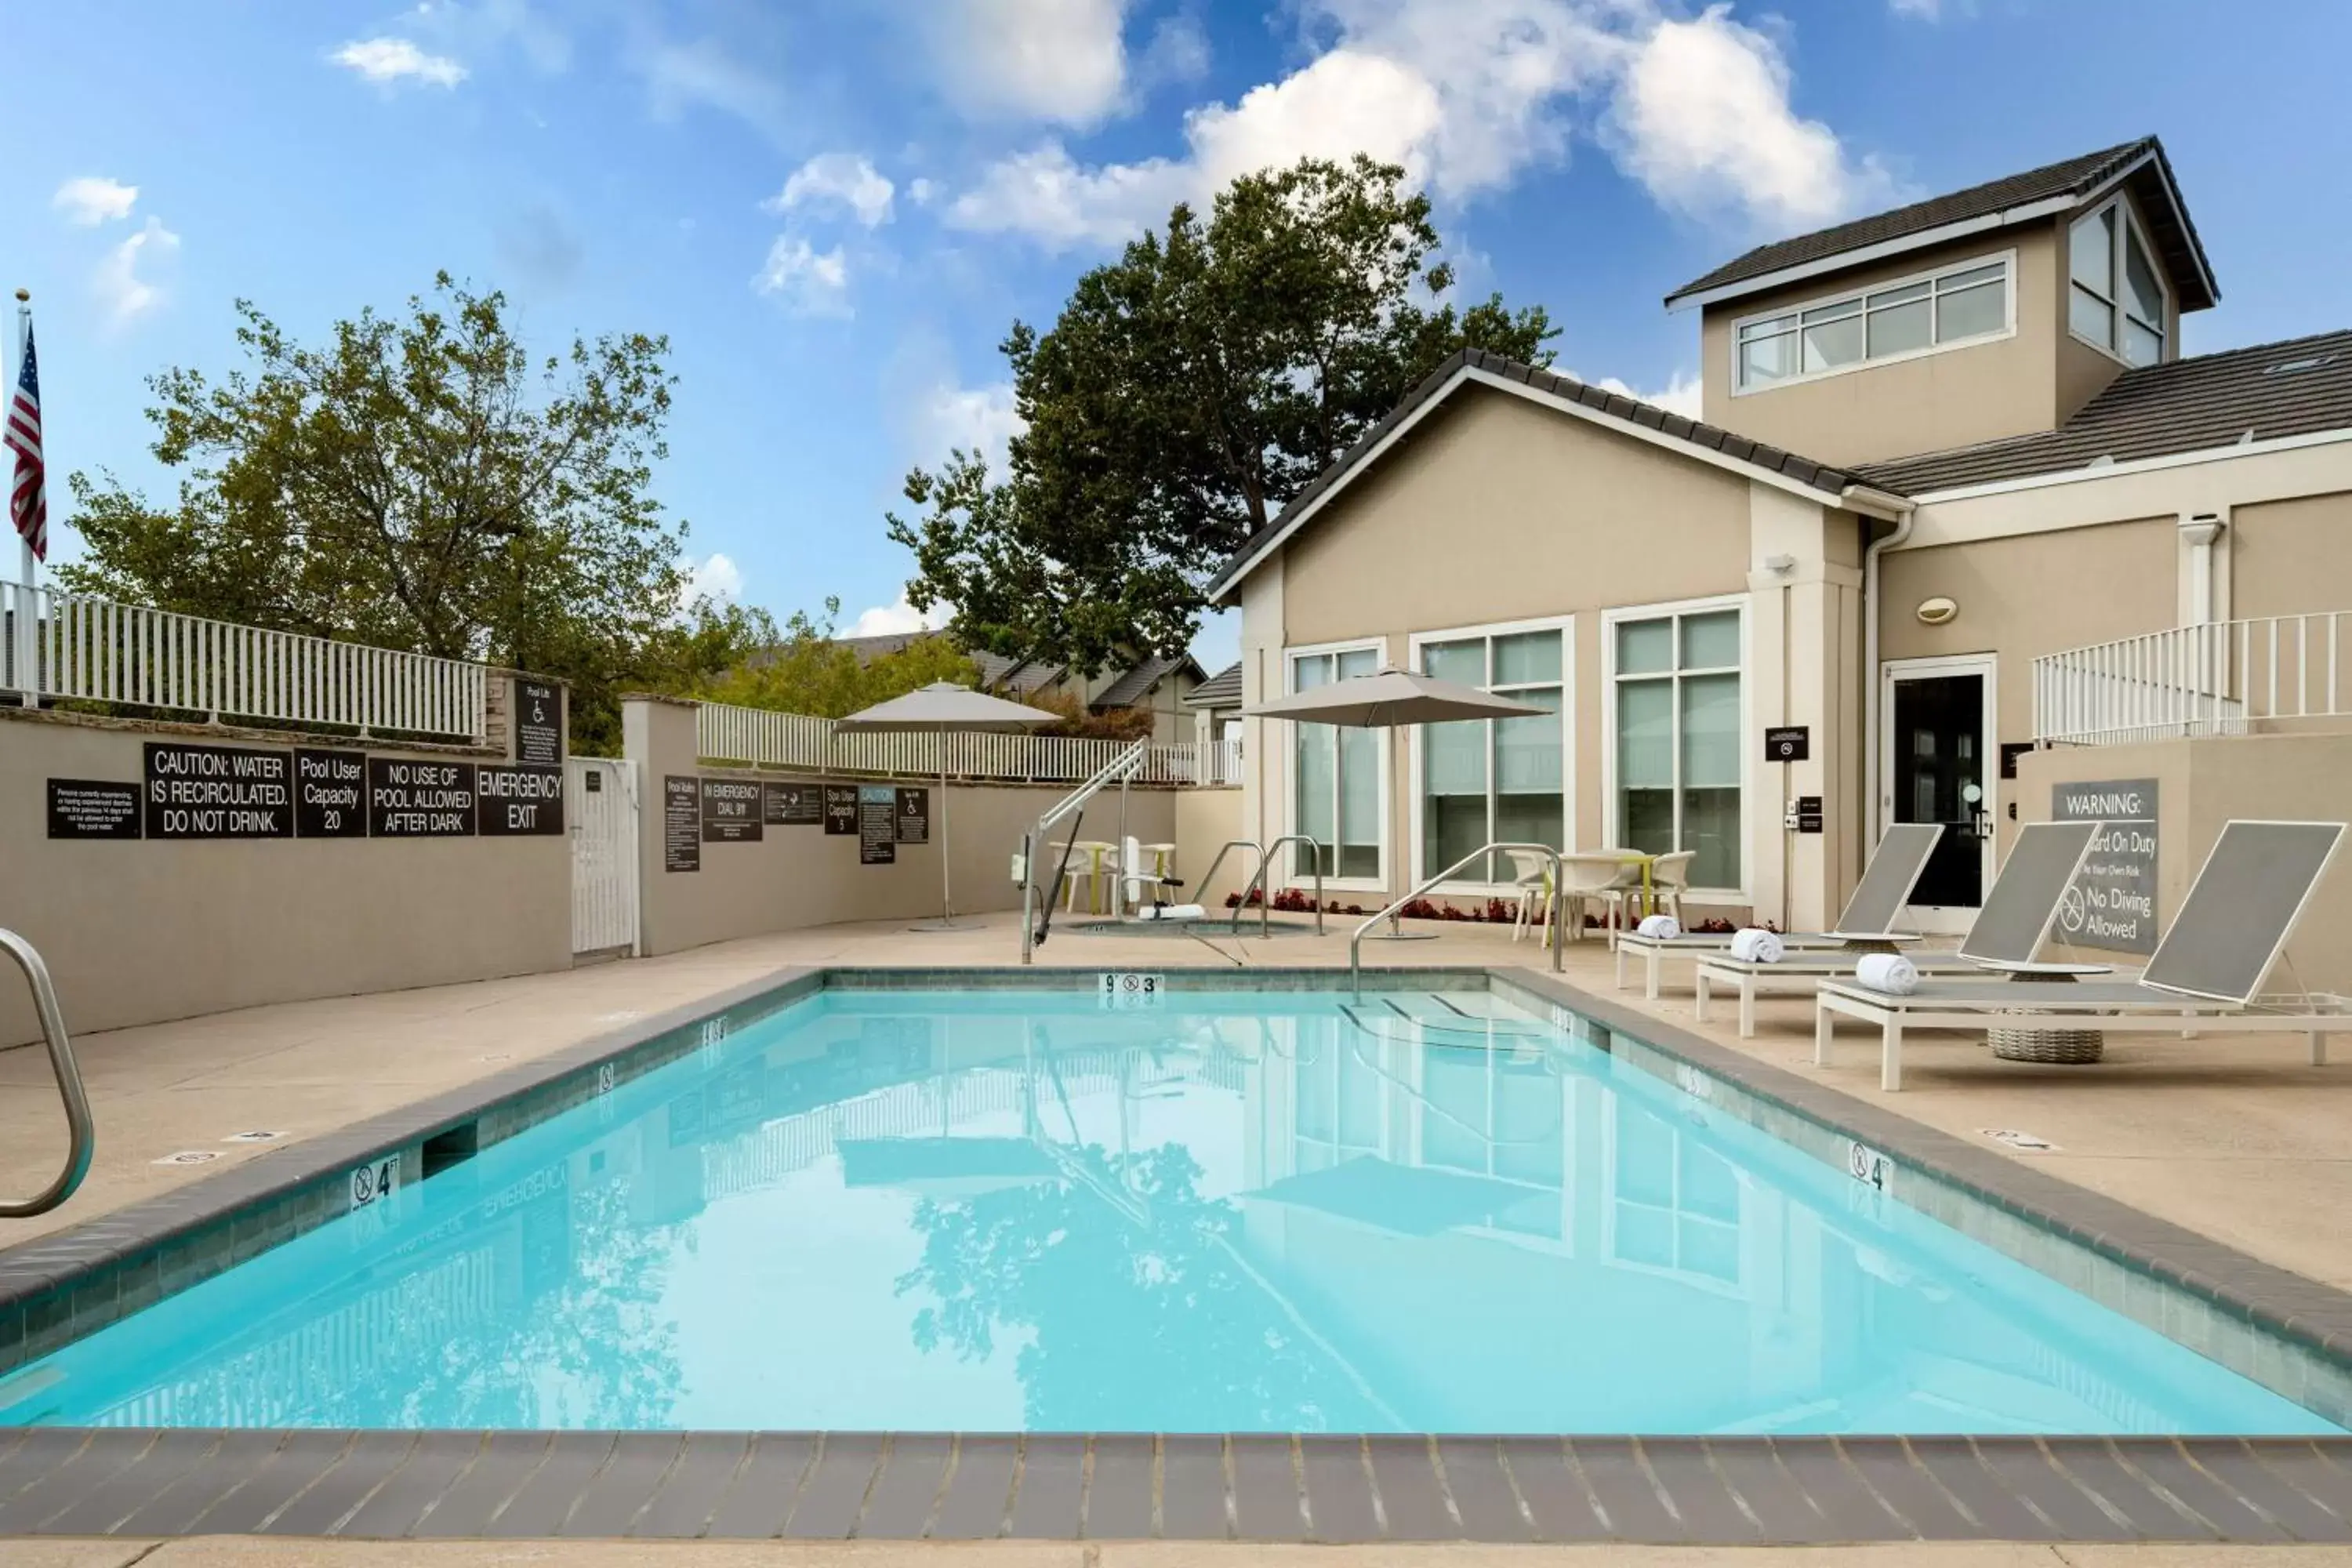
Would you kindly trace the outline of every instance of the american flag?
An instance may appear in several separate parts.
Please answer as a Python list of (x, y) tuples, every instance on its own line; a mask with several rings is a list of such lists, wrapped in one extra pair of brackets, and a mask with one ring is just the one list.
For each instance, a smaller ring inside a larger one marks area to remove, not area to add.
[(25, 325), (19, 376), (7, 409), (5, 432), (0, 443), (16, 455), (9, 510), (17, 532), (30, 546), (37, 560), (46, 561), (47, 531), (46, 489), (37, 361), (32, 327), (28, 319)]

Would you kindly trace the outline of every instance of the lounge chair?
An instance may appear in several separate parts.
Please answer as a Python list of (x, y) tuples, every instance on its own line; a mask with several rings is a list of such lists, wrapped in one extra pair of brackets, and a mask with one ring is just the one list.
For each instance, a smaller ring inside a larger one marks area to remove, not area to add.
[[(1958, 953), (1923, 954), (1913, 962), (1923, 976), (1953, 977), (1975, 975), (1990, 969), (2054, 977), (2109, 973), (2113, 966), (2099, 964), (2044, 964), (2036, 961), (2064, 895), (2104, 824), (2095, 821), (2033, 824), (2022, 828)], [(1728, 952), (1704, 953), (1696, 961), (1695, 1017), (1705, 1023), (1712, 993), (1726, 986), (1737, 992), (1738, 1035), (1748, 1038), (1755, 1033), (1755, 1000), (1759, 992), (1812, 994), (1822, 981), (1853, 976), (1861, 955), (1852, 951), (1800, 951), (1769, 963), (1741, 959)]]
[[(1884, 946), (1918, 939), (1892, 930), (1945, 828), (1941, 823), (1896, 824), (1880, 841), (1833, 931), (1783, 935), (1783, 948), (1790, 951), (1843, 950), (1864, 942)], [(1685, 934), (1671, 938), (1644, 937), (1634, 931), (1621, 936), (1616, 946), (1616, 987), (1624, 989), (1627, 952), (1641, 953), (1645, 964), (1645, 995), (1654, 1001), (1659, 996), (1662, 963), (1667, 957), (1693, 959), (1730, 950), (1729, 933)]]
[(1880, 993), (1841, 978), (1818, 986), (1814, 1061), (1829, 1064), (1834, 1017), (1842, 1014), (1880, 1026), (1883, 1089), (1899, 1089), (1905, 1028), (2030, 1028), (2039, 1020), (2060, 1028), (2094, 1026), (2105, 1032), (2172, 1033), (2219, 1024), (2233, 1031), (2305, 1033), (2313, 1063), (2325, 1063), (2326, 1034), (2352, 1031), (2352, 1010), (2333, 995), (2264, 998), (2263, 988), (2347, 830), (2342, 823), (2232, 821), (2225, 826), (2147, 967), (2137, 979), (2084, 983), (2025, 973), (2006, 981), (1927, 981), (1908, 995)]

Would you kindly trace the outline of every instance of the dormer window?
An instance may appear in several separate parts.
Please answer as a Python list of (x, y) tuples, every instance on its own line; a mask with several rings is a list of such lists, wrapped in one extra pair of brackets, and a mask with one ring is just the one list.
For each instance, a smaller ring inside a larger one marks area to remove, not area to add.
[(2168, 292), (2137, 222), (2126, 205), (2116, 198), (2074, 222), (2070, 232), (2070, 329), (2076, 337), (2135, 366), (2158, 363), (2165, 357)]
[(1991, 257), (1745, 320), (1736, 324), (1736, 391), (1743, 394), (2005, 337), (2014, 330), (2011, 306), (2013, 255)]

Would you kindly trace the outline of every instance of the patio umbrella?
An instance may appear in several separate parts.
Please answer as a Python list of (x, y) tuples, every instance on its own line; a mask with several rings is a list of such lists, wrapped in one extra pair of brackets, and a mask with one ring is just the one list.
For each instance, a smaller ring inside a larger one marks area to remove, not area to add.
[(874, 732), (930, 732), (940, 736), (940, 773), (939, 834), (942, 868), (942, 915), (940, 921), (915, 929), (936, 931), (957, 930), (952, 915), (947, 800), (948, 751), (946, 737), (952, 732), (999, 732), (1021, 731), (1057, 721), (1055, 714), (940, 681), (836, 721), (837, 730)]

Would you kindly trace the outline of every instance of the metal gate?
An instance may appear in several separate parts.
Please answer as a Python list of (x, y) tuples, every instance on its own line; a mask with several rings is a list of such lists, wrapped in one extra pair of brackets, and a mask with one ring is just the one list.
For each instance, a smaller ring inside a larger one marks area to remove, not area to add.
[(572, 943), (575, 953), (634, 955), (638, 943), (637, 777), (635, 764), (627, 761), (574, 756), (567, 761), (566, 799), (572, 851)]

